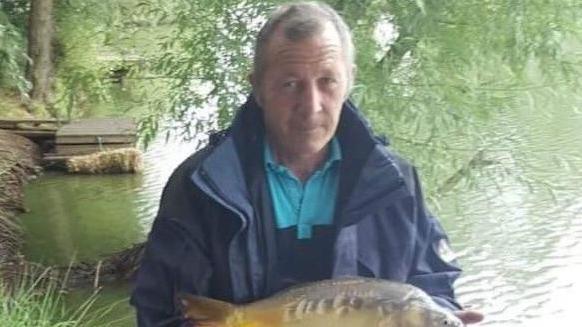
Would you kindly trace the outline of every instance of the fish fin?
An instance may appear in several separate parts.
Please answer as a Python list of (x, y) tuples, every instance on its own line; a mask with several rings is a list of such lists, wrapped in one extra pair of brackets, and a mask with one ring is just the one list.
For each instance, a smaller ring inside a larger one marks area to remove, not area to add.
[(181, 294), (177, 296), (182, 307), (182, 311), (185, 318), (197, 322), (197, 326), (220, 326), (225, 323), (228, 317), (232, 315), (235, 309), (235, 306), (227, 302), (212, 299), (205, 297), (188, 294)]
[(269, 326), (267, 327), (280, 326), (282, 323), (283, 318), (281, 310), (276, 309), (270, 309), (268, 310), (246, 310), (246, 315), (248, 320), (256, 322), (258, 326)]
[(210, 321), (196, 321), (196, 327), (225, 327), (227, 326), (221, 323), (217, 323)]

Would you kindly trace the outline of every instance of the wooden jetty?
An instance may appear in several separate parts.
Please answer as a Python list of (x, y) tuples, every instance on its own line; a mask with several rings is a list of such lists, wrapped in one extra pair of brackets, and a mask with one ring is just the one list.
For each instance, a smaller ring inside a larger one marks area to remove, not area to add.
[(0, 119), (0, 128), (15, 134), (21, 135), (31, 139), (39, 144), (43, 151), (43, 159), (47, 165), (59, 164), (71, 157), (120, 148), (135, 147), (137, 140), (137, 127), (135, 122), (132, 118), (118, 117), (116, 118), (96, 118), (67, 121), (52, 119)]
[(54, 139), (57, 131), (60, 127), (70, 122), (65, 120), (51, 119), (0, 119), (0, 129), (6, 130), (14, 134), (20, 135), (36, 141), (48, 139)]
[(56, 132), (55, 145), (55, 156), (67, 156), (88, 154), (101, 151), (127, 147), (134, 147), (137, 140), (136, 136), (137, 132), (135, 122), (129, 118), (99, 118), (97, 119), (89, 119), (74, 121), (62, 127)]

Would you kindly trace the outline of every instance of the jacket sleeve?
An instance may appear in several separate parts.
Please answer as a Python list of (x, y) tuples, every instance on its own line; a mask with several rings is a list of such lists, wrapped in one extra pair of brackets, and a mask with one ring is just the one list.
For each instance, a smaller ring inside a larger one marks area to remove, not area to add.
[(437, 304), (452, 310), (458, 310), (462, 308), (456, 301), (453, 283), (457, 279), (461, 272), (448, 245), (448, 240), (442, 228), (436, 218), (432, 217), (427, 217), (426, 238), (417, 240), (415, 262), (408, 280), (409, 283), (421, 288), (431, 295)]
[[(176, 300), (176, 295), (180, 292), (205, 295), (208, 291), (208, 286), (212, 269), (205, 250), (200, 218), (201, 212), (197, 208), (189, 179), (179, 178), (179, 174), (174, 174), (164, 189), (159, 211), (147, 240), (144, 253), (137, 276), (130, 302), (136, 309), (138, 326), (142, 327), (157, 326), (180, 326), (184, 325)], [(195, 221), (187, 227), (180, 223), (185, 217)]]
[(415, 250), (413, 262), (407, 282), (416, 286), (422, 289), (432, 296), (436, 303), (451, 310), (458, 310), (462, 307), (456, 302), (453, 284), (462, 272), (455, 259), (455, 255), (450, 248), (448, 238), (438, 219), (431, 214), (426, 208), (421, 189), (419, 179), (415, 170), (412, 168), (413, 187), (416, 203), (416, 228), (417, 232), (414, 246)]

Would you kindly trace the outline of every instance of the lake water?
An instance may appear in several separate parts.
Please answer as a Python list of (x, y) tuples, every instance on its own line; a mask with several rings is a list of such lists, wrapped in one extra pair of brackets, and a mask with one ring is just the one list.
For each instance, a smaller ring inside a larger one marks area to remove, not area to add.
[[(546, 326), (552, 324), (563, 326), (579, 326), (579, 306), (582, 296), (582, 115), (580, 102), (577, 108), (549, 107), (542, 110), (522, 109), (500, 114), (486, 122), (486, 137), (493, 141), (485, 154), (494, 164), (471, 172), (475, 185), (466, 188), (462, 183), (440, 198), (439, 215), (448, 232), (465, 272), (456, 285), (461, 303), (486, 313), (486, 319), (480, 326)], [(159, 141), (145, 154), (145, 172), (139, 175), (103, 176), (69, 176), (50, 173), (29, 184), (26, 189), (26, 205), (30, 212), (22, 216), (26, 229), (25, 252), (30, 260), (54, 264), (66, 264), (73, 259), (94, 259), (144, 240), (156, 211), (162, 187), (172, 170), (194, 150), (194, 146), (175, 142), (166, 145)], [(113, 326), (132, 326), (133, 314), (126, 301), (128, 285), (115, 285), (105, 290), (102, 302), (122, 301), (109, 318), (119, 320)]]

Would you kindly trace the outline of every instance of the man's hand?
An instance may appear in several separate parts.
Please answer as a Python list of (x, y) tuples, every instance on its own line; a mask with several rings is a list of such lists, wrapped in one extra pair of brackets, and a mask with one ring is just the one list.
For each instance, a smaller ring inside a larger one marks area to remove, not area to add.
[(460, 311), (455, 311), (454, 314), (466, 325), (473, 324), (481, 322), (484, 318), (483, 314), (477, 311), (469, 310), (464, 310)]

